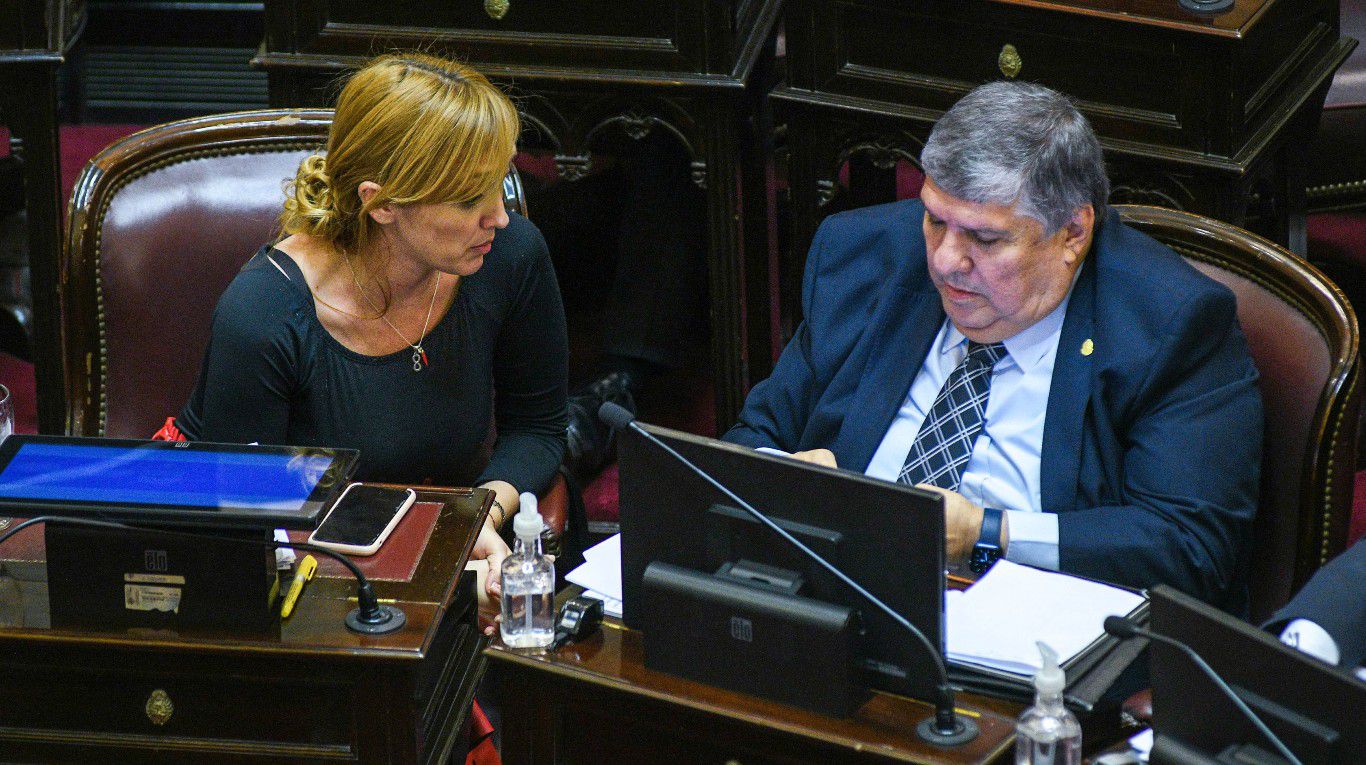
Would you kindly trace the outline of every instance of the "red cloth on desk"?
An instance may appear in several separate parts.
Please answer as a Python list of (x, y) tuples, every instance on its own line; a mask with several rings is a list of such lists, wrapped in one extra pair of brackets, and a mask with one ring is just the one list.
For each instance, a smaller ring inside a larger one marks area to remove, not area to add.
[(466, 765), (501, 765), (501, 758), (497, 750), (494, 746), (492, 736), (494, 729), (476, 700), (472, 705), (471, 714), (471, 729), (470, 736), (471, 746), (466, 758)]

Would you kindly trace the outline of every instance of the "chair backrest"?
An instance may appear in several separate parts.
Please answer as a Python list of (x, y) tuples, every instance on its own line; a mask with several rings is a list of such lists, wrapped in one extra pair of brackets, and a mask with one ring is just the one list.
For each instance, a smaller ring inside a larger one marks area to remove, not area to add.
[[(163, 124), (124, 138), (98, 153), (80, 173), (69, 208), (61, 296), (68, 434), (147, 438), (181, 408), (192, 390), (211, 329), (212, 312), (222, 292), (251, 254), (275, 236), (286, 181), (293, 178), (302, 159), (324, 148), (332, 110), (279, 110), (230, 113)], [(526, 214), (520, 179), (512, 168), (503, 183), (507, 208)]]
[(1238, 316), (1259, 373), (1265, 421), (1262, 479), (1250, 572), (1253, 617), (1258, 621), (1286, 602), (1313, 572), (1345, 547), (1351, 511), (1361, 397), (1358, 356), (1359, 330), (1353, 309), (1341, 290), (1307, 262), (1278, 245), (1230, 225), (1185, 212), (1153, 207), (1120, 205), (1116, 207), (1125, 222), (1173, 248), (1199, 270), (1230, 288), (1236, 296)]

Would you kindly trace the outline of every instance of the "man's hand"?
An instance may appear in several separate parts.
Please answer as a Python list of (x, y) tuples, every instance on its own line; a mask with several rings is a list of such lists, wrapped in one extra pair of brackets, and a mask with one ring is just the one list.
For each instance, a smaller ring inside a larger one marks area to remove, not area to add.
[[(946, 545), (946, 556), (948, 564), (952, 567), (965, 565), (970, 553), (980, 536), (984, 510), (958, 493), (927, 484), (916, 484), (917, 488), (937, 493), (944, 497)], [(1005, 537), (1003, 528), (1003, 543)]]
[(828, 449), (823, 448), (793, 453), (790, 457), (803, 461), (832, 468), (838, 468), (834, 454)]

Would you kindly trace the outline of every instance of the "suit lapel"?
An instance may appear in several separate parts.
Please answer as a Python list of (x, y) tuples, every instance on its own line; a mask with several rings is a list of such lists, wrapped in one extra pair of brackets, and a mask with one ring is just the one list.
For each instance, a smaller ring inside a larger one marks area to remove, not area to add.
[(1094, 323), (1095, 317), (1096, 249), (1093, 245), (1091, 256), (1087, 258), (1069, 301), (1059, 341), (1050, 388), (1041, 452), (1040, 477), (1042, 510), (1050, 511), (1067, 511), (1075, 506), (1082, 449), (1082, 436), (1086, 407), (1091, 395)]
[(862, 342), (870, 345), (862, 351), (867, 359), (862, 380), (851, 400), (850, 408), (832, 448), (840, 465), (851, 470), (864, 471), (903, 401), (945, 317), (938, 292), (931, 288), (920, 292), (909, 292), (903, 289), (890, 289), (876, 312), (872, 331), (866, 333)]

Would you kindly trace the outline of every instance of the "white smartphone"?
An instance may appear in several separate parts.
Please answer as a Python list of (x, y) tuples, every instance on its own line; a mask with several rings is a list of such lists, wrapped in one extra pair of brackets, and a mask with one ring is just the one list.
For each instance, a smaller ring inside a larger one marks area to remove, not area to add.
[(353, 483), (344, 491), (322, 522), (309, 537), (308, 542), (351, 555), (368, 556), (376, 552), (415, 501), (416, 495), (414, 489), (400, 489)]

